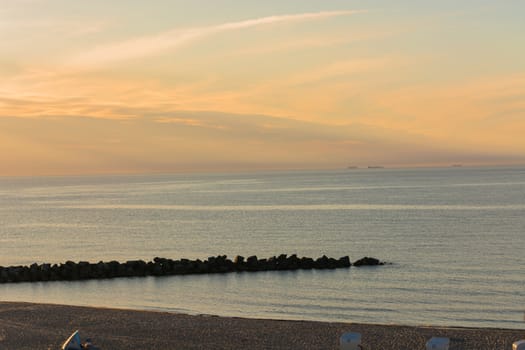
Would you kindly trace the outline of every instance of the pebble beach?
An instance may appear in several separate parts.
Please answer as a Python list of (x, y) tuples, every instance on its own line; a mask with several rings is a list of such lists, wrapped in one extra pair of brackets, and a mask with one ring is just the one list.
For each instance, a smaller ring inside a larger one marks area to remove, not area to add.
[(433, 336), (449, 337), (451, 341), (450, 350), (496, 350), (511, 349), (514, 341), (525, 338), (525, 330), (457, 328), (422, 326), (384, 325), (366, 324), (233, 318), (204, 315), (192, 315), (158, 312), (43, 304), (0, 302), (0, 349), (6, 350), (15, 349), (59, 349), (64, 340), (74, 331), (79, 329), (82, 339), (89, 338), (102, 350), (157, 349), (320, 349), (339, 349), (339, 337), (346, 332), (361, 332), (364, 349), (391, 350), (424, 349), (426, 341)]

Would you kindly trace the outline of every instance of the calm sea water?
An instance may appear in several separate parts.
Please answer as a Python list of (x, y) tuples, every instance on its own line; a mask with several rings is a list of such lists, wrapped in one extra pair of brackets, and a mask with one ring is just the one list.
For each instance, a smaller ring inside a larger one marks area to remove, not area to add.
[(283, 253), (317, 257), (325, 254), (335, 257), (349, 255), (352, 260), (365, 256), (374, 256), (394, 264), (378, 268), (355, 268), (331, 271), (272, 272), (87, 281), (0, 285), (0, 299), (5, 300), (132, 308), (250, 317), (423, 325), (525, 328), (525, 272), (525, 168), (449, 168), (445, 169), (363, 169), (338, 171), (187, 175), (15, 178), (0, 178), (0, 266), (46, 262), (151, 259), (156, 256), (172, 258), (204, 258), (219, 254), (267, 257)]

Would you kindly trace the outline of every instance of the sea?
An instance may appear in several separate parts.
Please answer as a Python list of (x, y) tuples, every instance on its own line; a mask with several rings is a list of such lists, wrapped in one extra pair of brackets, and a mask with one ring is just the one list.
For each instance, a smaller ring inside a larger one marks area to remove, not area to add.
[(525, 329), (525, 167), (450, 167), (444, 168), (383, 169), (356, 169), (206, 174), (179, 174), (37, 177), (0, 177), (0, 266), (27, 265), (34, 263), (59, 263), (67, 261), (151, 260), (155, 257), (204, 259), (219, 255), (267, 258), (275, 255), (292, 254), (316, 258), (325, 255), (337, 258), (348, 255), (354, 261), (367, 255), (391, 263), (384, 266), (329, 270), (314, 270), (112, 279), (83, 281), (0, 284), (0, 300), (78, 305), (238, 317), (391, 324)]

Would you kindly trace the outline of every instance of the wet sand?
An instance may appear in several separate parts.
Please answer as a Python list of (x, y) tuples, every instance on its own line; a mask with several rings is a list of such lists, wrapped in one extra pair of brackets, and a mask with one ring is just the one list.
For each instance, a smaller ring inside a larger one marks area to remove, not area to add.
[(90, 337), (95, 345), (102, 350), (161, 349), (322, 349), (339, 349), (339, 336), (345, 332), (354, 331), (362, 333), (364, 349), (383, 350), (416, 350), (425, 348), (425, 343), (431, 336), (443, 336), (451, 338), (451, 350), (486, 350), (511, 349), (514, 341), (525, 338), (525, 330), (424, 327), (414, 327), (395, 325), (371, 325), (365, 324), (249, 319), (209, 316), (195, 316), (171, 313), (39, 304), (0, 302), (0, 349), (5, 350), (16, 349), (59, 349), (62, 343), (74, 330), (79, 329), (83, 339)]

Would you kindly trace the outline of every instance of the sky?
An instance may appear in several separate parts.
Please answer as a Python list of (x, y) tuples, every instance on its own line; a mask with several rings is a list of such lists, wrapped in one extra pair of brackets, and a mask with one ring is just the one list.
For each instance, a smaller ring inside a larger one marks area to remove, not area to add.
[(349, 166), (424, 166), (525, 164), (525, 1), (336, 0), (111, 0), (0, 0), (0, 176), (95, 174), (345, 168)]

